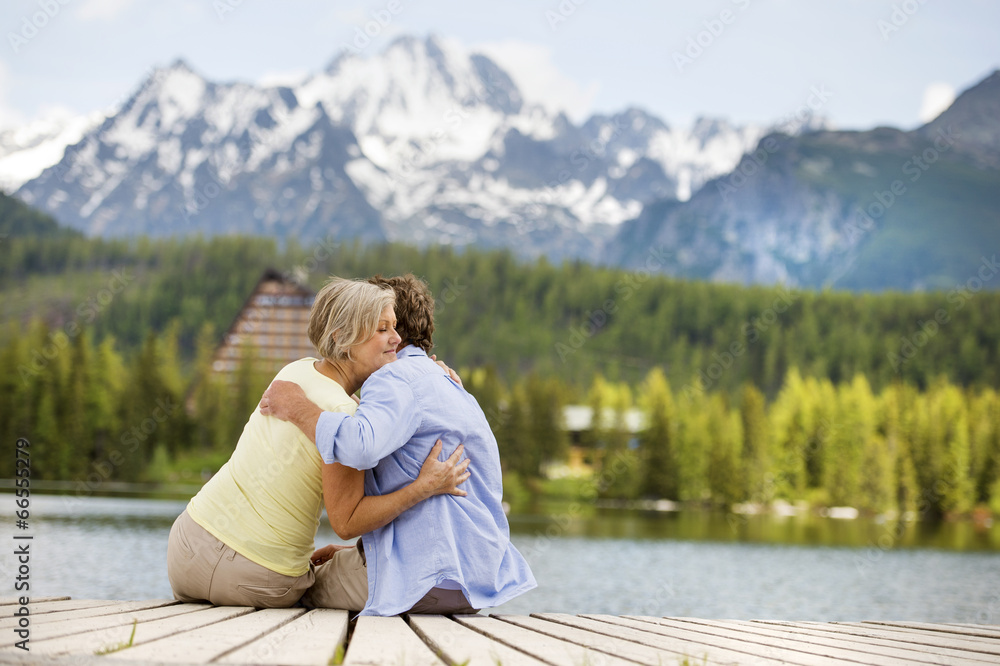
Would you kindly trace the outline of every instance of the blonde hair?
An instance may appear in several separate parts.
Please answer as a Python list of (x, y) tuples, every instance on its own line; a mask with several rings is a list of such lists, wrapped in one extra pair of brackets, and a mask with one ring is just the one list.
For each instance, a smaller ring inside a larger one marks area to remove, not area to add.
[(330, 281), (317, 293), (310, 314), (308, 334), (310, 340), (322, 357), (334, 360), (353, 360), (350, 353), (351, 348), (372, 338), (376, 331), (384, 308), (395, 306), (394, 290), (373, 285), (368, 282), (331, 277)]

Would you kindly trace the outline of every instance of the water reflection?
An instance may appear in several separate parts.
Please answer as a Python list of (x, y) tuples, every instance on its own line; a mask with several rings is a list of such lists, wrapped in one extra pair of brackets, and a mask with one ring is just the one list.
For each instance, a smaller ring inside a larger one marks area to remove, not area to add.
[[(977, 528), (970, 523), (905, 524), (897, 531), (895, 524), (864, 520), (840, 521), (815, 517), (732, 516), (702, 513), (665, 513), (565, 506), (546, 506), (548, 513), (516, 513), (511, 516), (512, 540), (528, 560), (539, 582), (539, 588), (493, 611), (509, 613), (553, 612), (661, 615), (743, 619), (834, 620), (887, 619), (946, 622), (1000, 623), (1000, 557), (997, 527)], [(32, 496), (31, 594), (126, 599), (171, 597), (166, 574), (166, 542), (170, 526), (187, 502), (139, 499)], [(10, 582), (14, 565), (11, 548), (0, 556), (0, 574)], [(12, 511), (0, 512), (0, 523), (8, 535), (15, 530)], [(340, 542), (324, 522), (316, 543)]]
[(739, 543), (823, 546), (838, 546), (887, 550), (899, 548), (934, 548), (963, 551), (1000, 551), (1000, 525), (957, 521), (921, 522), (862, 518), (843, 520), (808, 514), (789, 516), (728, 514), (719, 512), (685, 511), (669, 512), (587, 507), (567, 503), (563, 505), (551, 504), (528, 511), (513, 514), (510, 518), (512, 532), (521, 534), (620, 539), (661, 539)]

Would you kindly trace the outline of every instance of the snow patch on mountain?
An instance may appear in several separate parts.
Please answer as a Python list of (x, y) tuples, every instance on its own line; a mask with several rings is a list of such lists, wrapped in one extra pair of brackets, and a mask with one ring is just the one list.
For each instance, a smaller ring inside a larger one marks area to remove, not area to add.
[(62, 157), (67, 146), (77, 143), (87, 133), (91, 131), (104, 120), (106, 114), (99, 112), (78, 116), (64, 110), (56, 110), (23, 126), (0, 131), (0, 189), (9, 192), (15, 191), (26, 182), (40, 175), (44, 169), (58, 162)]

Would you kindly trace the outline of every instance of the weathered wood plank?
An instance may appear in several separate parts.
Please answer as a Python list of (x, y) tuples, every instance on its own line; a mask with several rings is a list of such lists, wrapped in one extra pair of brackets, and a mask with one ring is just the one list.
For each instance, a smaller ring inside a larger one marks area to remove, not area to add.
[(708, 656), (702, 646), (692, 645), (676, 645), (669, 648), (656, 648), (602, 633), (598, 633), (534, 615), (529, 617), (523, 616), (499, 615), (498, 619), (556, 638), (587, 647), (595, 651), (644, 664), (655, 664), (666, 663), (687, 658), (697, 663), (723, 663), (736, 663), (731, 661), (719, 661)]
[[(119, 614), (69, 619), (62, 621), (31, 625), (31, 640), (33, 644), (50, 639), (108, 629), (114, 627), (128, 627), (130, 632), (134, 621), (145, 622), (210, 608), (210, 605), (171, 605), (124, 612)], [(5, 647), (13, 646), (17, 640), (16, 634), (11, 631), (9, 635), (0, 634), (0, 646)]]
[(304, 608), (282, 608), (278, 609), (265, 609), (240, 615), (231, 619), (196, 629), (154, 640), (110, 654), (107, 657), (162, 662), (205, 663), (221, 656), (274, 630), (304, 613)]
[(443, 615), (409, 615), (410, 628), (419, 636), (448, 663), (472, 666), (495, 666), (499, 664), (514, 666), (545, 666), (543, 662), (519, 650), (500, 642), (495, 641)]
[[(32, 605), (46, 602), (71, 600), (71, 596), (52, 596), (46, 597), (31, 598), (30, 600)], [(21, 596), (2, 596), (0, 599), (0, 606), (13, 605), (19, 605)]]
[(997, 638), (997, 633), (990, 624), (979, 627), (965, 627), (957, 625), (949, 625), (929, 623), (880, 621), (868, 621), (860, 623), (853, 623), (839, 622), (835, 624), (850, 626), (882, 625), (907, 630), (922, 632), (929, 631), (974, 637), (988, 638), (993, 639)]
[[(138, 623), (135, 627), (134, 646), (201, 627), (221, 622), (227, 619), (253, 612), (253, 608), (237, 607), (208, 607), (203, 610), (194, 611), (156, 620)], [(130, 624), (79, 634), (75, 634), (31, 643), (32, 653), (45, 654), (93, 654), (128, 642), (132, 633), (132, 625)]]
[(36, 603), (35, 600), (28, 604), (29, 609), (33, 615), (38, 615), (55, 612), (114, 605), (121, 602), (113, 600), (84, 600), (64, 599), (66, 600), (45, 601)]
[[(114, 602), (106, 606), (97, 606), (86, 608), (38, 614), (31, 608), (30, 622), (33, 628), (45, 623), (58, 622), (75, 619), (115, 614), (123, 612), (135, 611), (178, 604), (177, 600), (157, 600), (130, 601)], [(2, 617), (0, 621), (0, 630), (15, 626), (19, 622), (17, 617)]]
[(942, 623), (941, 626), (948, 627), (952, 627), (952, 626), (983, 630), (995, 632), (1000, 635), (1000, 625), (994, 624), (970, 623)]
[(361, 616), (357, 620), (345, 657), (344, 666), (368, 664), (407, 666), (441, 666), (444, 662), (415, 634), (401, 617), (381, 617)]
[(223, 655), (217, 662), (240, 664), (263, 663), (281, 665), (310, 665), (325, 666), (329, 664), (345, 641), (349, 619), (347, 610), (315, 609), (295, 619), (263, 637)]
[(609, 655), (578, 644), (539, 633), (495, 618), (477, 615), (457, 615), (455, 620), (491, 639), (519, 649), (553, 666), (579, 666), (584, 663), (593, 666), (633, 666), (636, 662)]
[[(659, 640), (682, 641), (692, 645), (698, 645), (708, 652), (709, 658), (732, 661), (736, 663), (751, 661), (797, 664), (801, 666), (830, 666), (841, 661), (825, 655), (819, 655), (799, 649), (800, 645), (788, 644), (773, 640), (754, 641), (697, 626), (687, 626), (676, 620), (651, 617), (624, 618), (611, 615), (583, 615), (585, 619), (598, 621), (612, 626), (611, 630), (645, 642), (651, 645), (655, 645), (648, 636), (656, 636)], [(593, 631), (607, 631), (593, 625)], [(640, 633), (631, 634), (632, 630)]]
[(995, 655), (1000, 655), (1000, 640), (979, 639), (974, 637), (956, 638), (946, 633), (910, 631), (902, 631), (887, 627), (863, 625), (855, 626), (831, 623), (803, 623), (768, 621), (754, 621), (755, 624), (773, 625), (781, 627), (781, 631), (813, 637), (833, 636), (859, 643), (869, 643), (894, 647), (902, 647), (923, 652), (946, 654), (951, 654), (946, 650), (959, 650), (969, 653), (968, 658), (981, 659), (975, 655), (983, 652), (985, 661), (999, 662)]
[[(704, 625), (710, 633), (721, 633), (719, 626), (728, 626), (735, 631), (741, 631), (750, 636), (764, 636), (773, 639), (798, 643), (802, 646), (795, 649), (810, 651), (848, 661), (887, 663), (927, 663), (932, 664), (949, 663), (977, 663), (985, 660), (964, 650), (944, 647), (916, 646), (912, 644), (849, 632), (835, 633), (813, 630), (804, 630), (757, 621), (750, 622), (730, 621), (718, 623), (701, 620), (687, 619), (686, 622)], [(992, 659), (987, 657), (985, 661), (992, 664)]]

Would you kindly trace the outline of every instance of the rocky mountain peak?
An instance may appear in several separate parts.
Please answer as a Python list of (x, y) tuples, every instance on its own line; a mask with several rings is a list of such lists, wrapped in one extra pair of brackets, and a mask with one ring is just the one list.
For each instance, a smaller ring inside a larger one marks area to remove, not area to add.
[(961, 93), (950, 107), (933, 120), (918, 130), (920, 134), (933, 141), (943, 133), (953, 138), (956, 147), (976, 156), (982, 164), (1000, 168), (1000, 84), (1000, 70), (995, 70), (987, 78)]

